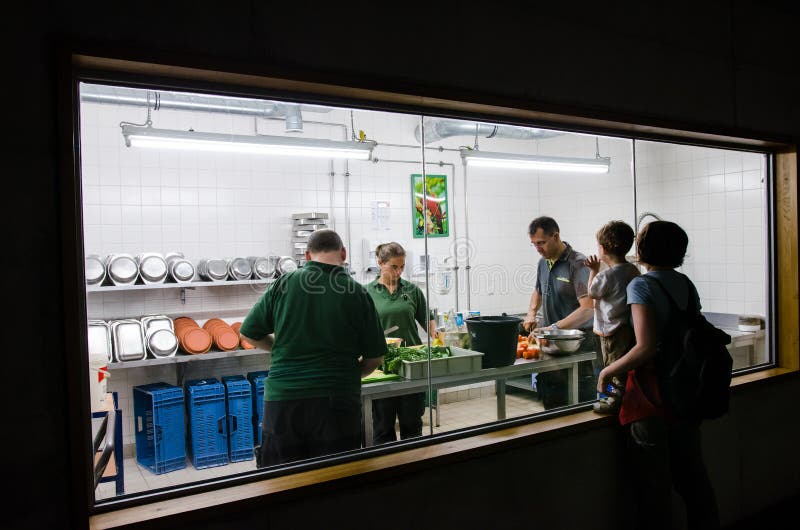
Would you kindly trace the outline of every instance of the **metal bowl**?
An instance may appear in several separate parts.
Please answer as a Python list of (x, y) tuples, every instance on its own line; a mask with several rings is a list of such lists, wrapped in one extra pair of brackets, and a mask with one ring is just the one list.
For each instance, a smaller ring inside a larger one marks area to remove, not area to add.
[(565, 355), (576, 352), (579, 349), (585, 338), (585, 332), (575, 329), (556, 330), (548, 329), (535, 331), (534, 335), (542, 352), (551, 355)]

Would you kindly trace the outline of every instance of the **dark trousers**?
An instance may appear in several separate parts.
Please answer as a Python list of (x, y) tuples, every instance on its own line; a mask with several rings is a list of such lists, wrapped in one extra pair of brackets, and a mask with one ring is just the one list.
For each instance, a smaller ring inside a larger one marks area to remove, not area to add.
[(702, 455), (699, 422), (680, 422), (670, 425), (662, 417), (653, 417), (628, 424), (629, 452), (635, 481), (634, 488), (638, 497), (637, 529), (672, 529), (671, 498), (673, 486), (685, 503), (688, 529), (718, 529), (720, 525), (715, 495), (706, 470)]
[(422, 436), (422, 417), (425, 407), (425, 393), (418, 393), (373, 400), (373, 418), (374, 444), (381, 444), (396, 441), (395, 420), (399, 421), (401, 439)]
[(361, 444), (361, 402), (359, 394), (294, 400), (266, 401), (264, 405), (262, 432), (262, 443), (256, 452), (257, 467), (262, 467), (327, 455), (359, 448)]

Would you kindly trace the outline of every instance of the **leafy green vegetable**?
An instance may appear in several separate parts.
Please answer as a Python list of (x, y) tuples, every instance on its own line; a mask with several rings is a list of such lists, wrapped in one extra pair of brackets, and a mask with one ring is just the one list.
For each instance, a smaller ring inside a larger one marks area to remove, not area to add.
[[(384, 373), (392, 373), (399, 374), (402, 363), (404, 360), (409, 362), (427, 360), (429, 352), (427, 347), (418, 348), (400, 347), (388, 347), (387, 353), (384, 357)], [(430, 348), (430, 355), (431, 359), (442, 358), (452, 356), (449, 347), (443, 346), (435, 346)]]

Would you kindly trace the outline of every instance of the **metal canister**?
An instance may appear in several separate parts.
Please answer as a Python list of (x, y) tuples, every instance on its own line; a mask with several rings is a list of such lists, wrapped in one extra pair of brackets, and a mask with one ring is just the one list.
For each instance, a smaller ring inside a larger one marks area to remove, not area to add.
[(135, 283), (139, 275), (139, 269), (134, 257), (128, 254), (120, 253), (118, 254), (111, 254), (107, 256), (105, 264), (106, 268), (106, 273), (114, 285), (129, 285)]
[(111, 321), (111, 332), (114, 356), (115, 360), (120, 362), (142, 360), (146, 358), (147, 354), (141, 322), (131, 319)]
[(106, 271), (103, 259), (98, 255), (93, 254), (85, 256), (85, 277), (87, 285), (101, 285), (106, 277)]
[(147, 349), (155, 358), (171, 357), (176, 354), (178, 347), (178, 341), (175, 335), (172, 321), (169, 317), (162, 315), (146, 316), (141, 319)]
[(198, 261), (197, 271), (200, 277), (206, 280), (219, 281), (228, 279), (228, 264), (227, 260), (219, 258), (205, 258)]
[(195, 268), (193, 264), (185, 258), (183, 254), (178, 252), (172, 252), (165, 255), (169, 277), (177, 283), (185, 283), (193, 280), (195, 273)]
[(139, 273), (144, 283), (149, 284), (163, 283), (167, 276), (168, 272), (167, 264), (163, 256), (159, 253), (151, 253), (143, 253), (136, 256), (136, 261), (139, 269)]
[(251, 256), (247, 258), (252, 270), (252, 275), (253, 279), (268, 279), (273, 277), (275, 273), (275, 262), (268, 257), (256, 256)]
[(99, 320), (88, 320), (88, 351), (90, 357), (96, 356), (105, 358), (107, 362), (113, 361), (112, 345), (109, 325), (105, 321)]
[(278, 275), (286, 274), (297, 270), (298, 266), (297, 261), (290, 256), (279, 256), (276, 266), (276, 270)]
[(248, 260), (241, 257), (233, 258), (228, 260), (228, 275), (233, 280), (244, 280), (248, 279), (252, 276), (253, 270)]

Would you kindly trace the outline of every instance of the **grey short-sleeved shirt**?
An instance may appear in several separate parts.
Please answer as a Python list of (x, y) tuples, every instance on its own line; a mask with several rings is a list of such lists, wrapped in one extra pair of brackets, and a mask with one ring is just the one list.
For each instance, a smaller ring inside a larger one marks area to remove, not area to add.
[[(579, 299), (588, 295), (588, 281), (590, 270), (584, 263), (586, 256), (574, 250), (566, 241), (566, 248), (559, 258), (550, 266), (547, 259), (541, 259), (538, 264), (536, 288), (542, 297), (542, 304), (543, 326), (548, 326), (572, 313), (580, 305)], [(594, 318), (590, 318), (577, 328), (587, 330), (592, 328)]]
[(589, 296), (595, 300), (594, 319), (593, 331), (597, 334), (603, 336), (608, 336), (614, 333), (621, 325), (630, 323), (630, 311), (627, 301), (627, 294), (626, 290), (629, 283), (640, 274), (638, 269), (632, 263), (620, 263), (602, 271), (597, 274), (588, 289)]

